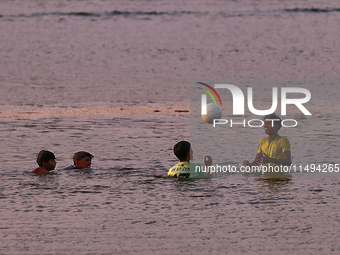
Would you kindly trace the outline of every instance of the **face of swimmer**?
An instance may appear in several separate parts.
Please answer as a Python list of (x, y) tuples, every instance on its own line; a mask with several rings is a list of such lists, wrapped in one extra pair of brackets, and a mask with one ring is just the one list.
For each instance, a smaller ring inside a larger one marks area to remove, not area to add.
[(49, 171), (54, 170), (57, 163), (55, 159), (51, 159), (47, 162), (43, 162), (43, 166), (42, 167), (47, 170)]
[(80, 160), (76, 160), (75, 165), (77, 169), (84, 168), (89, 168), (91, 165), (91, 158), (89, 157), (85, 157)]
[(191, 161), (189, 160), (193, 159), (193, 151), (191, 147), (190, 150), (187, 154), (187, 161)]
[(276, 123), (273, 124), (273, 122), (268, 120), (269, 121), (264, 121), (264, 130), (265, 134), (272, 135), (277, 134), (279, 129), (280, 129), (280, 125)]

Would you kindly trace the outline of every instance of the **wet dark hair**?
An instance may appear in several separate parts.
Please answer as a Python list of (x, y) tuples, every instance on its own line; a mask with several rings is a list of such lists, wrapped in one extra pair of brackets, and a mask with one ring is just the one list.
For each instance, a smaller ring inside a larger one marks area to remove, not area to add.
[(176, 156), (180, 161), (184, 161), (187, 160), (187, 155), (189, 151), (190, 153), (191, 144), (189, 142), (185, 141), (181, 141), (176, 144), (175, 144), (173, 149), (174, 153)]
[(88, 152), (82, 151), (78, 151), (80, 152), (76, 152), (74, 155), (73, 160), (74, 164), (76, 164), (76, 160), (80, 160), (86, 157), (89, 157), (92, 161), (92, 159), (94, 156)]
[(37, 158), (37, 162), (40, 167), (42, 167), (44, 162), (48, 162), (52, 159), (56, 159), (54, 153), (50, 152), (51, 151), (42, 150), (38, 153)]
[(280, 129), (282, 125), (281, 122), (281, 118), (274, 113), (264, 116), (264, 121), (267, 119), (279, 119), (277, 120), (272, 121), (274, 122), (274, 126), (275, 124), (279, 125), (279, 129)]

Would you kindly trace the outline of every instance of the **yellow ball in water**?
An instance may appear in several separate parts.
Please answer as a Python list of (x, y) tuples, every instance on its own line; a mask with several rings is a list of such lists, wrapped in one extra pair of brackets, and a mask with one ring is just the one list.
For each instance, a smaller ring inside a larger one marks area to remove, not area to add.
[(211, 104), (207, 104), (206, 115), (203, 115), (202, 113), (202, 119), (207, 123), (212, 124), (215, 118), (216, 119), (221, 119), (222, 115), (222, 111), (220, 107), (219, 106), (214, 104), (215, 103), (209, 103)]

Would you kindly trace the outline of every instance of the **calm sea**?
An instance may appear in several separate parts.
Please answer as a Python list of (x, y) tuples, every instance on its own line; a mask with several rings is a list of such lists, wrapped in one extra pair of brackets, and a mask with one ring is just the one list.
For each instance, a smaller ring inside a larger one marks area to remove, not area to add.
[[(339, 254), (339, 213), (340, 179), (320, 176), (312, 178), (294, 174), (287, 180), (275, 181), (248, 174), (221, 174), (212, 179), (178, 180), (166, 178), (167, 170), (177, 162), (171, 150), (176, 141), (191, 139), (190, 114), (195, 114), (197, 109), (190, 109), (190, 80), (201, 78), (248, 78), (281, 80), (292, 79), (294, 87), (302, 86), (311, 91), (312, 99), (307, 107), (313, 115), (305, 118), (296, 110), (289, 117), (299, 120), (299, 127), (280, 131), (291, 140), (293, 164), (339, 164), (339, 79), (340, 6), (337, 1), (220, 1), (162, 1), (101, 1), (31, 0), (19, 1), (1, 0), (0, 5), (0, 204), (0, 254), (285, 254)], [(210, 153), (216, 161), (239, 166), (243, 159), (252, 160), (255, 156), (258, 140), (265, 136), (262, 129), (225, 129), (223, 139), (224, 155)], [(36, 168), (36, 154), (42, 149), (54, 151), (58, 162), (55, 174), (39, 176), (26, 173)], [(59, 171), (72, 164), (72, 155), (79, 150), (89, 151), (95, 156), (91, 171)], [(268, 87), (255, 86), (254, 92), (265, 99), (256, 106), (267, 107)], [(196, 146), (196, 162), (202, 162), (203, 151)]]

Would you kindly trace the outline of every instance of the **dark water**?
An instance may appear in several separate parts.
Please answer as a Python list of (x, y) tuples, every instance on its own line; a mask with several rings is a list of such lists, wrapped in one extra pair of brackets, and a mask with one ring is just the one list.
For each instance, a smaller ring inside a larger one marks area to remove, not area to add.
[[(185, 181), (166, 178), (167, 170), (177, 162), (172, 152), (173, 145), (180, 140), (190, 138), (190, 113), (195, 114), (197, 109), (190, 109), (190, 78), (279, 78), (304, 79), (319, 78), (319, 82), (304, 84), (313, 94), (309, 107), (313, 115), (305, 119), (298, 112), (292, 112), (291, 118), (297, 118), (301, 124), (295, 129), (282, 130), (282, 134), (290, 138), (294, 163), (340, 163), (338, 154), (339, 134), (339, 97), (337, 93), (339, 73), (339, 6), (337, 1), (288, 1), (67, 1), (59, 0), (47, 1), (0, 1), (0, 175), (2, 184), (0, 188), (0, 254), (262, 254), (339, 254), (339, 178), (305, 178), (294, 174), (290, 180), (274, 181), (254, 175), (219, 175), (214, 178)], [(255, 156), (258, 140), (264, 136), (262, 130), (235, 130), (224, 132), (226, 154), (212, 156), (217, 160), (238, 166), (243, 159), (251, 159)], [(40, 176), (24, 173), (35, 168), (36, 155), (42, 148), (56, 153), (59, 169), (69, 166), (74, 152), (85, 149), (95, 155), (92, 171), (68, 172), (56, 170), (54, 175)], [(264, 96), (267, 92), (253, 89)], [(196, 147), (197, 157), (202, 153)], [(230, 107), (226, 101), (225, 111)]]

